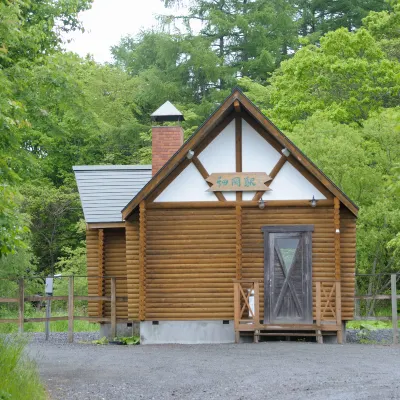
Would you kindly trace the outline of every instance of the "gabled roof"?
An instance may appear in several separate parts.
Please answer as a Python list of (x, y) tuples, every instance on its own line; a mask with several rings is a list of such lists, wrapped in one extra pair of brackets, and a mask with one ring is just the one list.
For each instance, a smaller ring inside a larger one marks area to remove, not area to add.
[(194, 149), (217, 125), (223, 121), (226, 116), (232, 112), (234, 108), (242, 108), (249, 114), (273, 137), (278, 141), (283, 148), (287, 148), (294, 157), (317, 179), (355, 215), (359, 212), (356, 204), (339, 188), (296, 146), (266, 117), (262, 113), (242, 92), (239, 88), (234, 88), (232, 92), (218, 108), (181, 147), (134, 198), (126, 205), (122, 211), (122, 216), (125, 221), (136, 208), (142, 200), (146, 199), (170, 174), (186, 157), (188, 151)]
[(151, 165), (140, 165), (126, 166), (106, 165), (104, 166), (74, 166), (73, 168), (77, 182), (86, 223), (111, 222), (122, 222), (121, 210), (145, 185), (151, 179), (152, 173)]

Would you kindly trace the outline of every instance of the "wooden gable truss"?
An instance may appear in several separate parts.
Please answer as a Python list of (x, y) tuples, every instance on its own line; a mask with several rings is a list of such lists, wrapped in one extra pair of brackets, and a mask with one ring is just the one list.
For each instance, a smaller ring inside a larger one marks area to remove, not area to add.
[[(245, 121), (281, 155), (269, 174), (272, 179), (266, 183), (269, 187), (287, 162), (294, 167), (313, 185), (325, 196), (327, 200), (319, 200), (317, 206), (333, 205), (333, 200), (336, 196), (356, 217), (358, 210), (357, 206), (331, 181), (280, 131), (261, 112), (239, 89), (235, 89), (232, 93), (216, 111), (178, 151), (122, 211), (122, 216), (126, 221), (142, 200), (146, 200), (148, 207), (161, 208), (196, 207), (232, 207), (238, 205), (245, 207), (254, 207), (261, 198), (264, 192), (257, 192), (250, 201), (243, 201), (243, 195), (241, 191), (236, 191), (236, 201), (228, 201), (223, 192), (214, 192), (216, 197), (215, 202), (153, 202), (186, 167), (193, 165), (210, 187), (212, 185), (205, 180), (211, 175), (199, 158), (200, 154), (233, 120), (235, 128), (235, 156), (236, 172), (242, 172), (243, 155), (242, 150), (242, 121)], [(294, 200), (290, 201), (268, 200), (267, 206), (302, 206), (309, 205), (309, 200)], [(190, 149), (195, 152), (191, 161), (185, 157)], [(281, 152), (284, 147), (290, 151), (289, 157), (284, 156)]]

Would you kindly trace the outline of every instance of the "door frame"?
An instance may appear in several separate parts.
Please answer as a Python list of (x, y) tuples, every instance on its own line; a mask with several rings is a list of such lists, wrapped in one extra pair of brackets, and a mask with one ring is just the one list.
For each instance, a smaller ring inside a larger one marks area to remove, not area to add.
[[(270, 291), (272, 283), (271, 279), (270, 260), (271, 256), (270, 251), (271, 251), (270, 244), (270, 234), (279, 233), (304, 233), (306, 238), (307, 244), (304, 254), (307, 269), (306, 273), (310, 276), (306, 276), (306, 280), (309, 279), (309, 282), (305, 296), (305, 307), (311, 315), (306, 315), (304, 320), (300, 322), (305, 324), (313, 322), (312, 303), (312, 233), (314, 230), (314, 225), (267, 225), (260, 227), (264, 235), (264, 324), (270, 323), (271, 319), (271, 291)], [(297, 321), (293, 321), (293, 323), (300, 323)], [(289, 324), (291, 322), (285, 322)]]

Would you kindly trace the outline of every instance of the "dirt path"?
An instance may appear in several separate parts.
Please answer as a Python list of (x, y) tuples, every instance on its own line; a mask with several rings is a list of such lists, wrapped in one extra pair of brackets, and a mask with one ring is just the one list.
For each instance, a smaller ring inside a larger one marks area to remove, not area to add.
[(69, 345), (32, 343), (28, 349), (38, 362), (41, 374), (53, 399), (105, 400), (118, 399), (271, 399), (277, 400), (298, 399), (380, 399), (400, 399), (400, 347), (361, 345), (319, 345), (311, 343), (289, 343), (271, 342), (258, 344), (186, 346), (182, 345), (148, 346), (100, 346), (76, 344)]

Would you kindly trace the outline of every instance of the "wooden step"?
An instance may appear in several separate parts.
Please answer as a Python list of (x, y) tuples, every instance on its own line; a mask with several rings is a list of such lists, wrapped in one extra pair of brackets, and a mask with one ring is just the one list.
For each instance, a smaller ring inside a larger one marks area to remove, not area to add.
[(288, 333), (277, 332), (271, 333), (256, 333), (255, 331), (254, 335), (257, 336), (298, 336), (307, 336), (314, 337), (319, 335), (316, 333), (292, 333), (294, 332)]
[(258, 325), (239, 325), (238, 330), (241, 331), (252, 331), (256, 330), (275, 331), (313, 331), (317, 330), (326, 331), (332, 331), (337, 332), (335, 331), (341, 330), (341, 326), (337, 326), (336, 324), (324, 324), (319, 326), (315, 324), (291, 324), (273, 325), (262, 324)]

